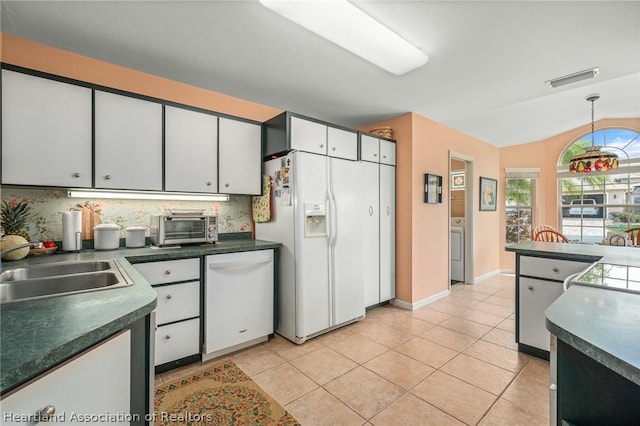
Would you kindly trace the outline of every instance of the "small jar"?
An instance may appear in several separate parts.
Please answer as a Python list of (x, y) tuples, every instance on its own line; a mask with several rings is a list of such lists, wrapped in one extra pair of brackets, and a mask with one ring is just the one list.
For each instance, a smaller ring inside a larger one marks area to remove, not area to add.
[(141, 226), (131, 226), (126, 228), (126, 247), (130, 248), (145, 247), (145, 228)]

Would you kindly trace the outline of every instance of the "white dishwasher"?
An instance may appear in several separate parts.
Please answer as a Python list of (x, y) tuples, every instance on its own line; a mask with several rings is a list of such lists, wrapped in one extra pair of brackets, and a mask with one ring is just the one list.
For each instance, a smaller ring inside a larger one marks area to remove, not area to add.
[(203, 360), (211, 359), (267, 340), (269, 335), (274, 333), (274, 249), (222, 254), (206, 256), (205, 269), (204, 346)]

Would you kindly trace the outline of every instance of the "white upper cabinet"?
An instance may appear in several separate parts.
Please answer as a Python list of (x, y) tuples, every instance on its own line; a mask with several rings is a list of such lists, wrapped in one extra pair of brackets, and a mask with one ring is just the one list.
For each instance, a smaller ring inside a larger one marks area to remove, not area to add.
[(170, 191), (201, 192), (218, 193), (218, 188), (217, 176), (218, 172), (218, 116), (170, 106), (165, 106), (165, 190)]
[(396, 165), (396, 143), (387, 140), (380, 139), (380, 163), (390, 165)]
[(95, 188), (143, 190), (162, 190), (162, 104), (100, 91), (95, 91)]
[(2, 69), (2, 184), (11, 184), (74, 187), (91, 187), (91, 89)]
[(362, 134), (360, 137), (361, 161), (365, 161), (379, 163), (380, 159), (380, 154), (379, 156), (380, 148), (379, 139), (374, 137)]
[(261, 195), (262, 145), (262, 129), (260, 124), (219, 117), (219, 192), (223, 194), (234, 194)]
[(326, 125), (303, 119), (296, 117), (291, 117), (290, 148), (293, 149), (313, 153), (327, 155), (327, 127)]
[(332, 157), (336, 157), (351, 160), (357, 160), (358, 142), (357, 133), (332, 127), (328, 127), (327, 135), (328, 155)]

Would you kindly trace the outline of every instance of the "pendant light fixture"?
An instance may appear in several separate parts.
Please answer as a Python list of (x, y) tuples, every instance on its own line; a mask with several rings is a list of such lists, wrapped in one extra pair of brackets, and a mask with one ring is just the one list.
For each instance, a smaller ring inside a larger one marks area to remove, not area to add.
[(594, 114), (594, 102), (601, 97), (596, 94), (587, 97), (586, 100), (591, 102), (591, 138), (592, 146), (585, 148), (585, 152), (572, 158), (569, 165), (569, 169), (571, 173), (605, 172), (609, 170), (618, 168), (618, 157), (615, 153), (605, 152), (601, 151), (601, 147), (595, 145)]

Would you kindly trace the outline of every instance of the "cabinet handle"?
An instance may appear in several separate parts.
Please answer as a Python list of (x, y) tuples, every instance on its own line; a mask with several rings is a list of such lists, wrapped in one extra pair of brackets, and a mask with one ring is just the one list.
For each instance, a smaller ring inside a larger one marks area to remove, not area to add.
[(229, 188), (227, 187), (230, 187), (230, 185), (231, 184), (227, 183), (226, 182), (225, 187)]
[(386, 211), (387, 215), (389, 216), (391, 212), (390, 206), (387, 206)]
[(385, 155), (383, 155), (383, 159), (386, 159), (388, 157)]
[(244, 330), (240, 330), (239, 333), (243, 333), (247, 331), (247, 329), (242, 329)]
[(104, 177), (106, 180), (110, 180), (112, 178), (111, 175), (107, 175)]
[(166, 335), (165, 338), (166, 340), (170, 340), (171, 338), (171, 336), (170, 335)]
[(79, 172), (74, 172), (72, 176), (75, 178), (79, 178), (81, 176)]
[(169, 275), (171, 275), (171, 271), (169, 270), (167, 270), (163, 273), (168, 276)]
[(377, 154), (375, 153), (372, 155), (375, 157), (377, 157)]
[(559, 268), (557, 267), (553, 267), (552, 271), (553, 269), (553, 273), (554, 272), (558, 273), (559, 272)]
[(209, 180), (206, 184), (207, 186), (211, 186), (212, 184), (211, 180), (210, 182)]
[(528, 290), (530, 291), (534, 291), (534, 290), (533, 286), (528, 286)]
[(51, 405), (47, 405), (47, 406), (38, 411), (36, 423), (39, 422), (49, 422), (56, 411), (55, 406)]
[(374, 211), (373, 212), (373, 208), (371, 205), (369, 208), (369, 212), (370, 216), (372, 216)]
[(321, 143), (319, 147), (322, 148), (325, 146), (322, 144)]
[(332, 151), (335, 151), (336, 149), (336, 147), (332, 147)]
[(172, 295), (171, 294), (167, 294), (166, 297), (166, 299), (170, 300), (171, 298), (172, 300)]

